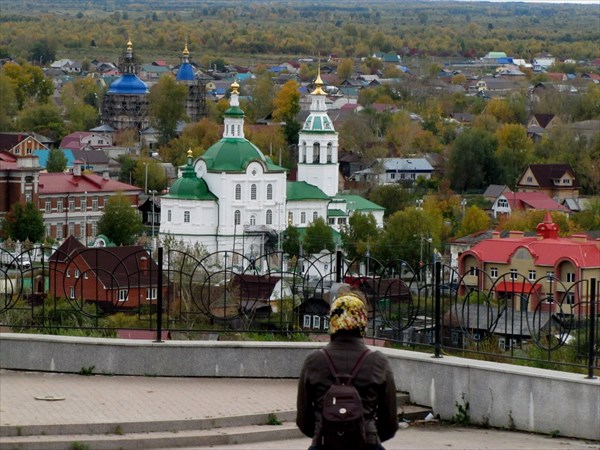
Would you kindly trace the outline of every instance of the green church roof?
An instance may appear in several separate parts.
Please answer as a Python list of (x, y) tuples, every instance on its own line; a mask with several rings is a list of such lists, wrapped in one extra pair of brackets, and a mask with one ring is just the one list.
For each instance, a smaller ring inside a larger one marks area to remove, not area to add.
[(315, 186), (307, 183), (303, 181), (288, 181), (286, 189), (287, 201), (312, 200), (330, 200), (330, 197), (325, 194), (322, 190)]
[(188, 158), (188, 163), (182, 171), (182, 177), (176, 180), (171, 187), (168, 194), (164, 197), (171, 198), (175, 198), (199, 200), (217, 200), (217, 198), (209, 189), (204, 179), (198, 178), (191, 164), (191, 155)]
[(243, 111), (240, 107), (236, 106), (232, 106), (225, 111), (224, 115), (227, 116), (241, 116), (243, 117), (245, 115)]
[(362, 197), (357, 195), (350, 195), (343, 194), (336, 197), (345, 201), (348, 205), (349, 211), (356, 211), (354, 210), (363, 211), (381, 211), (385, 210), (385, 208)]
[(210, 147), (201, 157), (205, 162), (209, 171), (221, 172), (224, 171), (241, 172), (245, 171), (249, 163), (256, 160), (260, 161), (267, 166), (267, 171), (272, 172), (285, 171), (285, 169), (273, 163), (271, 159), (263, 154), (256, 146), (246, 139), (242, 138), (223, 138), (218, 142)]

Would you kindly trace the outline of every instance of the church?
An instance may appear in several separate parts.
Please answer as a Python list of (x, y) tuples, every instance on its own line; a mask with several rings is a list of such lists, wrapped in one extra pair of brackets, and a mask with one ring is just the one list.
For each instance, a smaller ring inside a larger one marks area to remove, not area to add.
[(316, 87), (311, 94), (310, 112), (299, 134), (297, 181), (287, 181), (287, 169), (276, 164), (244, 136), (244, 114), (239, 105), (238, 82), (233, 82), (229, 108), (224, 113), (223, 138), (194, 160), (189, 150), (186, 164), (180, 171), (180, 176), (161, 199), (160, 238), (164, 239), (170, 236), (191, 246), (200, 244), (207, 252), (233, 251), (253, 259), (278, 248), (282, 232), (290, 225), (303, 230), (321, 216), (334, 230), (339, 231), (352, 213), (373, 214), (379, 227), (383, 226), (384, 208), (356, 195), (339, 193), (338, 135), (327, 113), (326, 94), (322, 88), (323, 84), (319, 74), (315, 82)]

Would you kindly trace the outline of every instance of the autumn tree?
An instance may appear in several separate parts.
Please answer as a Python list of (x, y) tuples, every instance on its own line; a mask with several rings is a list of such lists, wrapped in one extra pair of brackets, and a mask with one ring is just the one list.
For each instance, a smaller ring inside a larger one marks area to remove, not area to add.
[(45, 75), (40, 67), (36, 67), (29, 64), (20, 65), (12, 62), (8, 62), (2, 66), (2, 72), (9, 80), (14, 90), (18, 109), (20, 109), (29, 104), (43, 104), (47, 102), (51, 96), (54, 90), (53, 84)]
[(331, 252), (335, 250), (335, 244), (332, 230), (322, 217), (320, 217), (315, 220), (307, 227), (303, 241), (303, 250), (305, 254), (315, 254), (320, 252), (325, 249)]
[(17, 99), (13, 85), (7, 76), (0, 72), (0, 91), (1, 95), (0, 110), (0, 131), (8, 131), (12, 130), (14, 126), (14, 122), (13, 120), (18, 110)]
[(337, 76), (339, 81), (349, 80), (354, 72), (354, 64), (352, 59), (342, 59), (339, 63), (337, 69)]
[(33, 131), (49, 137), (58, 142), (66, 133), (65, 124), (59, 109), (54, 103), (47, 103), (45, 104), (35, 104), (28, 106), (21, 111), (17, 120), (17, 125), (19, 129)]
[(144, 187), (144, 191), (148, 193), (152, 191), (162, 192), (167, 186), (167, 177), (164, 168), (155, 160), (151, 158), (139, 158), (136, 162), (133, 172), (133, 181), (136, 186)]
[(50, 173), (62, 173), (66, 168), (67, 163), (67, 159), (61, 149), (51, 149), (49, 153), (48, 159), (46, 165), (46, 170)]
[(158, 130), (160, 135), (159, 144), (165, 144), (175, 137), (177, 124), (181, 120), (185, 119), (185, 99), (187, 95), (187, 86), (177, 83), (173, 75), (169, 74), (161, 77), (156, 85), (151, 88), (149, 96), (149, 113), (152, 125)]
[(489, 100), (489, 101), (484, 111), (484, 114), (489, 115), (495, 118), (498, 122), (503, 123), (514, 123), (516, 120), (514, 113), (511, 109), (509, 103), (504, 99), (497, 98), (493, 98)]
[(271, 78), (270, 73), (265, 70), (257, 75), (255, 78), (247, 82), (247, 88), (253, 99), (250, 101), (251, 111), (245, 111), (253, 120), (264, 119), (273, 112), (273, 103), (275, 96), (275, 86)]
[(298, 142), (298, 133), (301, 127), (296, 118), (300, 110), (300, 101), (299, 84), (293, 80), (288, 80), (281, 88), (273, 100), (274, 109), (272, 114), (275, 121), (280, 121), (285, 123), (284, 132), (288, 145), (294, 144)]
[(473, 205), (466, 209), (465, 214), (461, 222), (459, 230), (457, 234), (458, 237), (465, 236), (480, 231), (487, 230), (490, 224), (491, 220), (487, 213), (475, 205)]
[(137, 212), (135, 207), (127, 197), (120, 193), (110, 197), (104, 209), (103, 215), (98, 222), (98, 234), (104, 234), (113, 242), (117, 245), (132, 245), (135, 241), (138, 235), (143, 231), (143, 227), (140, 215)]
[(587, 203), (587, 207), (583, 210), (578, 212), (573, 216), (573, 220), (575, 223), (581, 230), (586, 231), (600, 230), (600, 197), (594, 197), (588, 199)]
[(158, 150), (163, 160), (177, 166), (184, 164), (186, 160), (187, 150), (192, 149), (194, 156), (199, 156), (222, 137), (222, 133), (218, 124), (208, 118), (204, 118), (199, 121), (187, 125), (180, 136), (172, 140), (167, 144)]
[[(512, 230), (516, 231), (535, 232), (538, 225), (544, 221), (546, 210), (513, 210), (510, 216), (504, 216), (499, 219), (497, 227), (498, 231), (508, 231)], [(576, 226), (562, 211), (551, 212), (552, 221), (559, 226), (559, 232), (560, 236), (567, 236), (576, 231)]]
[(17, 203), (13, 204), (9, 212), (2, 222), (2, 234), (6, 240), (9, 238), (18, 241), (23, 242), (27, 240), (31, 242), (38, 242), (44, 237), (45, 229), (42, 212), (31, 202), (28, 202), (24, 205)]

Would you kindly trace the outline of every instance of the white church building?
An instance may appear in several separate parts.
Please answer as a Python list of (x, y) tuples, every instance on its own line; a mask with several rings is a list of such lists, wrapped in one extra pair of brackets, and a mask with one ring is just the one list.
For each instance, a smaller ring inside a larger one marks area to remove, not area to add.
[(379, 226), (383, 226), (384, 208), (358, 196), (339, 193), (338, 135), (327, 113), (326, 96), (318, 75), (315, 90), (310, 94), (312, 100), (310, 113), (299, 134), (299, 143), (297, 181), (286, 181), (287, 169), (277, 165), (256, 146), (244, 137), (244, 114), (239, 105), (238, 83), (233, 82), (229, 108), (224, 114), (224, 130), (222, 139), (194, 161), (189, 150), (186, 166), (180, 170), (180, 176), (172, 185), (168, 194), (161, 198), (160, 238), (170, 236), (189, 245), (199, 244), (209, 252), (222, 251), (235, 251), (250, 257), (258, 257), (270, 248), (275, 249), (282, 232), (290, 225), (304, 229), (320, 216), (336, 230), (344, 226), (349, 216), (356, 212), (373, 214)]

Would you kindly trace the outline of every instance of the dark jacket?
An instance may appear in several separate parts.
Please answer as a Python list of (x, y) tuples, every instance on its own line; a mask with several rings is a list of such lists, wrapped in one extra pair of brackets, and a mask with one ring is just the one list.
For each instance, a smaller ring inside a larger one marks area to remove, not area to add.
[[(398, 428), (398, 423), (395, 385), (392, 372), (386, 357), (380, 352), (372, 351), (366, 358), (354, 379), (353, 383), (359, 392), (363, 403), (367, 434), (367, 443), (375, 444), (392, 438)], [(321, 420), (322, 400), (329, 387), (333, 384), (334, 380), (323, 354), (319, 351), (314, 351), (306, 359), (300, 376), (297, 401), (297, 415), (296, 422), (300, 430), (306, 435), (313, 438), (313, 445), (316, 445), (316, 433), (319, 429)], [(357, 360), (366, 347), (363, 339), (359, 337), (343, 336), (338, 336), (325, 347), (331, 356), (338, 373), (349, 373)]]

